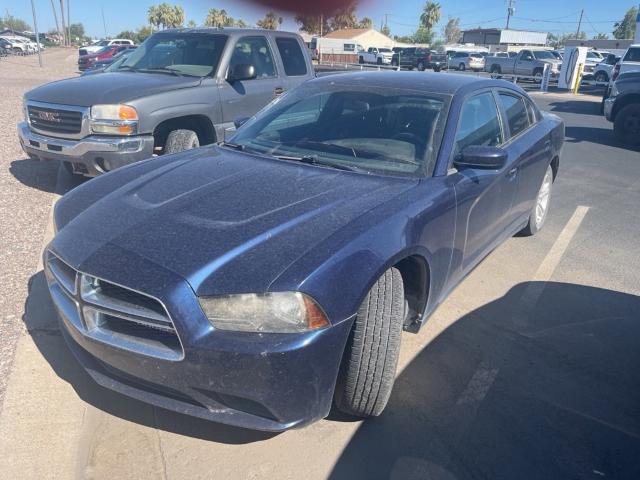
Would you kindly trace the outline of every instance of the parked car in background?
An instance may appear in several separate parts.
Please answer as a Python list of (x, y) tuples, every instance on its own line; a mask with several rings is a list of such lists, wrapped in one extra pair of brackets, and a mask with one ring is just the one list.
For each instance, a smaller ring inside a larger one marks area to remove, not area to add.
[(439, 72), (439, 71), (448, 69), (448, 58), (446, 54), (432, 53), (431, 55), (431, 59), (426, 67), (431, 69), (435, 72)]
[(604, 100), (604, 112), (606, 119), (614, 123), (614, 132), (617, 138), (622, 142), (626, 144), (635, 146), (640, 145), (640, 71), (628, 71), (617, 78), (613, 83), (610, 90), (608, 98)]
[(398, 54), (400, 68), (406, 68), (410, 70), (416, 69), (420, 71), (423, 71), (429, 68), (432, 56), (432, 53), (430, 49), (424, 48), (408, 47)]
[(620, 74), (632, 71), (636, 71), (640, 70), (640, 44), (634, 44), (629, 47), (623, 56), (621, 61), (619, 62), (620, 68), (619, 66), (618, 73)]
[(521, 76), (529, 76), (534, 77), (534, 81), (541, 82), (543, 75), (545, 65), (549, 65), (552, 77), (558, 77), (562, 62), (547, 50), (537, 50), (523, 49), (515, 57), (507, 58), (492, 56), (486, 57), (486, 70), (494, 75), (509, 74), (513, 74)]
[(564, 52), (563, 51), (555, 50), (550, 50), (549, 52), (557, 59), (561, 61), (563, 60), (563, 56)]
[(485, 57), (479, 53), (458, 51), (449, 57), (448, 68), (463, 71), (467, 70), (480, 71), (484, 70), (485, 66)]
[(106, 61), (104, 60), (111, 62), (114, 56), (124, 51), (128, 50), (135, 49), (136, 45), (111, 45), (103, 48), (94, 54), (82, 55), (78, 60), (78, 65), (80, 72), (96, 66), (97, 62)]
[(79, 48), (79, 56), (87, 55), (89, 54), (96, 53), (104, 47), (115, 45), (133, 45), (136, 43), (129, 39), (110, 39), (106, 40), (103, 40), (96, 42), (89, 46)]
[(60, 318), (61, 333), (78, 360), (100, 385), (148, 403), (196, 417), (253, 429), (277, 431), (303, 426), (327, 416), (334, 402), (342, 412), (362, 417), (378, 416), (383, 412), (393, 388), (403, 329), (416, 332), (455, 287), (494, 249), (514, 234), (533, 235), (545, 225), (565, 134), (561, 118), (540, 111), (523, 90), (508, 82), (460, 75), (413, 74), (405, 71), (335, 74), (310, 80), (248, 121), (226, 144), (154, 159), (102, 176), (69, 192), (56, 203), (53, 218), (56, 235), (44, 251), (44, 267), (49, 291)]
[(7, 36), (0, 37), (4, 40), (6, 46), (8, 44), (13, 54), (20, 55), (29, 55), (33, 50), (31, 46), (27, 43), (15, 37)]
[(485, 59), (488, 56), (494, 56), (500, 58), (511, 58), (516, 56), (517, 54), (517, 52), (495, 52), (497, 53), (485, 55)]
[(0, 38), (0, 55), (2, 56), (6, 56), (14, 53), (13, 50), (11, 42), (1, 37)]
[(278, 31), (251, 29), (168, 29), (155, 33), (114, 69), (98, 75), (91, 75), (49, 83), (25, 93), (25, 121), (18, 125), (21, 146), (32, 158), (61, 160), (72, 173), (93, 176), (158, 154), (173, 153), (224, 140), (225, 131), (240, 117), (250, 117), (267, 104), (288, 90), (315, 76), (308, 52), (299, 35)]
[(125, 60), (127, 56), (133, 52), (136, 47), (125, 49), (116, 54), (112, 57), (101, 60), (95, 62), (94, 66), (82, 72), (82, 75), (86, 75), (98, 73), (102, 73), (110, 70), (111, 66), (117, 67)]
[(392, 50), (388, 48), (369, 47), (366, 51), (362, 51), (358, 52), (358, 60), (360, 64), (366, 64), (364, 63), (383, 65), (381, 64), (390, 65), (392, 60), (393, 54)]
[(596, 82), (601, 83), (608, 83), (611, 78), (614, 66), (620, 61), (621, 57), (614, 54), (607, 54), (603, 61), (597, 64), (594, 70), (593, 75)]
[(595, 78), (595, 71), (598, 64), (604, 61), (604, 57), (600, 52), (593, 50), (587, 51), (585, 63), (583, 71), (583, 77), (587, 79)]

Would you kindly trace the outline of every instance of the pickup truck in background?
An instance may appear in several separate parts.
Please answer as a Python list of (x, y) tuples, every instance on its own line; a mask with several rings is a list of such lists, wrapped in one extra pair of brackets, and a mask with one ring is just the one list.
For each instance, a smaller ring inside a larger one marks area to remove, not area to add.
[(521, 51), (514, 57), (508, 58), (493, 56), (487, 56), (485, 59), (485, 71), (489, 72), (495, 75), (506, 74), (511, 75), (532, 76), (537, 83), (542, 81), (545, 65), (549, 65), (551, 69), (551, 76), (559, 76), (561, 65), (561, 61), (549, 51), (545, 50), (532, 50), (526, 49)]
[(43, 160), (60, 159), (71, 173), (92, 176), (159, 154), (173, 153), (224, 140), (225, 130), (234, 126), (234, 120), (250, 117), (282, 93), (315, 76), (308, 50), (299, 35), (280, 31), (249, 29), (168, 29), (154, 34), (115, 68), (101, 74), (84, 76), (45, 84), (26, 93), (23, 100), (25, 120), (17, 126), (22, 149), (32, 158)]
[(620, 75), (611, 86), (609, 96), (604, 101), (604, 112), (606, 119), (614, 123), (614, 133), (617, 138), (625, 144), (635, 146), (640, 145), (640, 71), (629, 71)]
[(393, 51), (389, 48), (384, 48), (370, 47), (365, 51), (360, 51), (358, 54), (358, 60), (360, 64), (370, 63), (381, 65), (390, 65), (392, 60), (393, 55)]

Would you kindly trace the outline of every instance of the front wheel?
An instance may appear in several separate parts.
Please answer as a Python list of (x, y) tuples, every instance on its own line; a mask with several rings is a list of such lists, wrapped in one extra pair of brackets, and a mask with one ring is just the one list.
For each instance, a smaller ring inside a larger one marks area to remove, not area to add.
[(625, 144), (635, 146), (640, 144), (640, 102), (623, 107), (615, 116), (614, 127), (614, 134), (619, 140)]
[(609, 79), (607, 73), (602, 71), (599, 71), (595, 76), (595, 81), (598, 83), (608, 83)]
[(530, 214), (527, 226), (519, 233), (526, 236), (530, 236), (534, 235), (542, 229), (546, 220), (549, 208), (551, 195), (554, 179), (552, 166), (549, 165), (546, 171), (533, 208)]
[(404, 313), (404, 291), (402, 277), (398, 269), (390, 268), (378, 279), (366, 296), (357, 313), (353, 328), (348, 339), (336, 387), (335, 401), (338, 408), (348, 414), (362, 417), (377, 416), (381, 414), (387, 403), (393, 387), (400, 347)]
[(178, 129), (170, 132), (167, 138), (164, 148), (164, 153), (169, 154), (176, 153), (195, 148), (200, 147), (199, 139), (195, 131), (184, 129)]
[(419, 71), (423, 71), (425, 70), (425, 66), (423, 62), (419, 62), (417, 66), (417, 68)]
[(537, 70), (533, 72), (534, 82), (534, 83), (539, 84), (542, 82), (543, 75), (543, 71), (541, 70)]
[(382, 58), (378, 57), (376, 61), (377, 65), (382, 65)]

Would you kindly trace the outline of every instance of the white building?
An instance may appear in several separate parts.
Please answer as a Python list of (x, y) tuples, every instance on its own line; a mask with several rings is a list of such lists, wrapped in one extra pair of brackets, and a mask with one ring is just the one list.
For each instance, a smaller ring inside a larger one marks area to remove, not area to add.
[(464, 31), (462, 43), (487, 47), (492, 52), (519, 50), (526, 46), (529, 47), (543, 47), (547, 45), (548, 32), (530, 31), (507, 29), (489, 28), (487, 29), (473, 29)]

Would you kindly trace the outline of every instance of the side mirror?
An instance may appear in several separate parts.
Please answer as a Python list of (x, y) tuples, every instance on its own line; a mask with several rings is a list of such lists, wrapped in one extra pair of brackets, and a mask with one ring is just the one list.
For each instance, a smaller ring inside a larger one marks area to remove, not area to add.
[(505, 166), (508, 156), (506, 151), (499, 147), (477, 146), (470, 146), (465, 148), (459, 158), (454, 161), (454, 166), (459, 169), (471, 168), (472, 169), (499, 170)]
[(236, 129), (238, 129), (246, 123), (250, 118), (251, 117), (241, 117), (234, 120), (234, 125)]
[(229, 69), (227, 76), (227, 81), (232, 82), (246, 80), (250, 80), (256, 78), (256, 74), (254, 65), (249, 64), (237, 64)]

